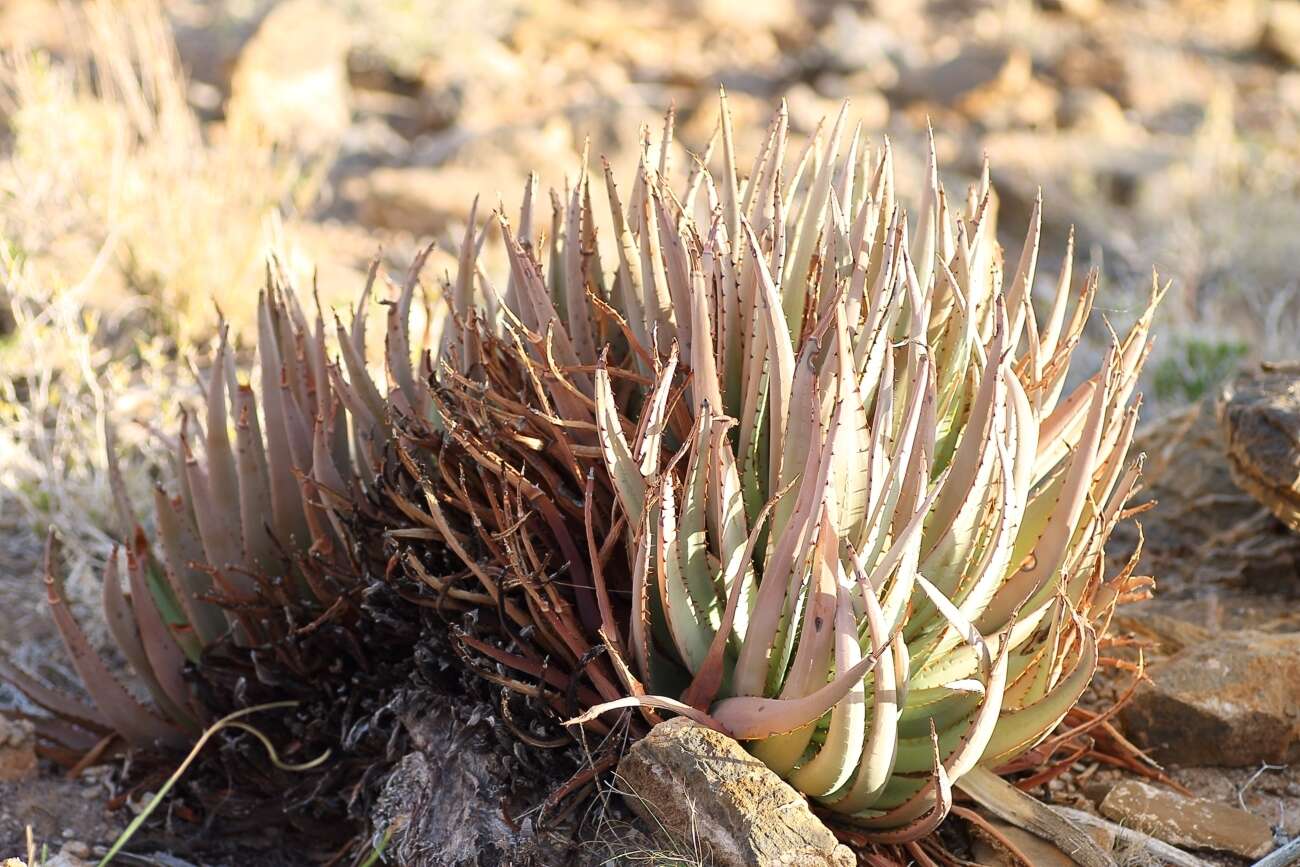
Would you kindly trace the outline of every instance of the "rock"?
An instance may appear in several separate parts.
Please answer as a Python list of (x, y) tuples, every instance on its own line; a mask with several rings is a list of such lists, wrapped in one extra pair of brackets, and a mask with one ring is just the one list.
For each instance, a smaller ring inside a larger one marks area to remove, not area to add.
[(1218, 414), (1226, 446), (1228, 460), (1234, 481), (1270, 509), (1279, 520), (1300, 531), (1300, 364), (1290, 365), (1264, 365), (1260, 370), (1244, 373), (1225, 389), (1218, 405)]
[[(359, 222), (368, 227), (410, 232), (419, 237), (439, 237), (453, 224), (464, 224), (476, 194), (490, 194), (501, 182), (488, 180), (483, 172), (456, 166), (445, 166), (437, 169), (419, 167), (385, 168), (375, 170), (350, 184), (345, 194), (356, 201)], [(514, 194), (515, 186), (506, 186), (507, 190)]]
[(883, 130), (889, 122), (890, 107), (887, 99), (864, 74), (845, 76), (823, 72), (814, 83), (814, 90), (822, 96), (835, 100), (849, 99), (849, 120), (855, 124), (860, 122), (865, 133), (869, 134), (877, 130)]
[[(898, 79), (898, 71), (891, 58), (899, 54), (901, 48), (898, 36), (890, 26), (875, 16), (864, 16), (846, 4), (836, 4), (830, 11), (828, 21), (817, 33), (815, 44), (817, 65), (827, 72), (863, 77), (873, 88), (886, 88), (896, 86)], [(833, 97), (839, 94), (825, 94)]]
[(822, 95), (807, 84), (801, 83), (795, 85), (788, 90), (785, 96), (788, 109), (791, 130), (804, 135), (808, 135), (815, 131), (819, 123), (824, 121), (828, 124), (833, 123), (842, 103), (838, 100)]
[(1250, 629), (1216, 634), (1212, 640), (1193, 643), (1165, 661), (1151, 665), (1150, 679), (1139, 687), (1132, 701), (1120, 713), (1125, 731), (1141, 746), (1151, 750), (1156, 760), (1183, 765), (1249, 766), (1262, 762), (1285, 763), (1300, 759), (1300, 633), (1267, 634)]
[(1300, 0), (1273, 0), (1269, 7), (1265, 24), (1260, 39), (1260, 47), (1267, 53), (1293, 66), (1300, 67)]
[(1160, 612), (1153, 605), (1125, 606), (1117, 614), (1113, 624), (1119, 630), (1134, 633), (1138, 636), (1151, 642), (1157, 652), (1168, 655), (1175, 654), (1189, 646), (1211, 641), (1215, 633), (1206, 627)]
[(971, 44), (951, 59), (934, 65), (904, 71), (891, 95), (897, 99), (918, 104), (918, 109), (947, 108), (990, 129), (1046, 125), (1054, 120), (1060, 96), (1055, 88), (1034, 77), (1031, 56), (1023, 47), (994, 44)]
[(0, 6), (0, 48), (17, 54), (38, 49), (48, 51), (56, 56), (70, 53), (76, 36), (68, 25), (67, 10), (52, 0), (9, 0)]
[(1089, 20), (1095, 17), (1102, 8), (1102, 0), (1039, 0), (1040, 5), (1047, 10), (1062, 13), (1083, 20)]
[(817, 128), (818, 124), (824, 122), (827, 133), (839, 112), (844, 100), (848, 100), (845, 130), (841, 146), (847, 148), (855, 125), (860, 123), (866, 135), (885, 127), (889, 118), (889, 104), (882, 94), (868, 87), (855, 87), (853, 81), (827, 75), (818, 78), (815, 88), (803, 83), (792, 86), (785, 95), (791, 131), (810, 136)]
[[(1075, 867), (1077, 862), (1051, 843), (1015, 826), (986, 817), (990, 824), (1024, 855), (1034, 867)], [(1003, 846), (975, 824), (971, 824), (975, 862), (990, 867), (1021, 867), (1021, 861), (1006, 851)], [(1102, 827), (1085, 827), (1085, 831), (1092, 837), (1103, 851), (1111, 851), (1115, 842), (1114, 835)]]
[(1113, 96), (1094, 88), (1071, 88), (1065, 92), (1061, 101), (1058, 117), (1060, 124), (1075, 131), (1088, 134), (1098, 139), (1119, 142), (1131, 142), (1141, 131), (1127, 119), (1122, 108)]
[(1013, 92), (1025, 86), (1031, 78), (1031, 57), (1022, 49), (1003, 45), (969, 45), (953, 58), (929, 67), (911, 70), (902, 76), (894, 95), (907, 99), (931, 102), (954, 108), (970, 107), (988, 99), (991, 95)]
[(28, 721), (12, 718), (0, 714), (0, 782), (16, 782), (29, 779), (35, 776), (37, 769), (37, 758), (35, 752), (35, 727)]
[(446, 710), (436, 709), (406, 724), (416, 748), (404, 756), (389, 776), (370, 819), (377, 832), (390, 834), (385, 857), (412, 867), (454, 867), (511, 862), (523, 840), (504, 812), (511, 783), (506, 765), (478, 730), (485, 727), (463, 723)]
[(228, 122), (234, 134), (260, 142), (284, 143), (307, 153), (331, 147), (348, 127), (351, 119), (347, 65), (351, 36), (346, 20), (329, 4), (316, 0), (289, 0), (274, 7), (240, 55), (232, 77), (231, 94), (227, 110)]
[(1125, 780), (1115, 786), (1103, 801), (1100, 808), (1103, 814), (1124, 826), (1144, 832), (1173, 845), (1229, 852), (1245, 858), (1258, 859), (1275, 848), (1271, 827), (1267, 821), (1251, 813), (1200, 798), (1190, 798), (1158, 786), (1135, 780)]
[[(1224, 439), (1213, 400), (1203, 400), (1183, 411), (1167, 418), (1137, 437), (1133, 451), (1147, 453), (1142, 490), (1133, 506), (1156, 501), (1161, 507), (1143, 514), (1140, 520), (1145, 540), (1139, 572), (1157, 576), (1161, 603), (1175, 599), (1201, 598), (1223, 586), (1256, 590), (1295, 589), (1300, 571), (1300, 536), (1279, 523), (1260, 503), (1234, 483), (1226, 457)], [(1121, 522), (1112, 537), (1107, 554), (1117, 559), (1126, 558), (1138, 541), (1135, 523)], [(1224, 624), (1206, 621), (1205, 626), (1217, 628)]]
[(720, 867), (774, 867), (780, 865), (852, 867), (856, 859), (812, 813), (806, 799), (730, 738), (682, 717), (658, 724), (647, 736), (631, 747), (618, 766), (627, 804), (653, 827), (662, 827), (679, 839), (698, 839), (711, 852), (712, 862)]
[[(56, 854), (43, 860), (33, 862), (31, 867), (92, 867), (94, 862), (67, 852), (66, 845), (63, 850)], [(28, 867), (27, 863), (17, 858), (11, 858), (5, 860), (0, 867)]]

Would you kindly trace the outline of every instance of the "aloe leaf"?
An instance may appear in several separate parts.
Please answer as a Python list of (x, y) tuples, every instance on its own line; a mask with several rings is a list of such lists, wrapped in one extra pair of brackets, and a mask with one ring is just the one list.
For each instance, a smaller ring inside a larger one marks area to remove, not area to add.
[[(813, 757), (799, 766), (789, 777), (790, 782), (810, 797), (826, 796), (842, 787), (854, 774), (858, 767), (866, 737), (865, 681), (859, 681), (831, 711), (827, 733), (820, 748)], [(837, 598), (834, 630), (836, 672), (846, 671), (861, 660), (862, 654), (858, 639), (857, 628), (842, 566), (835, 557), (834, 566), (837, 572)]]
[(103, 573), (101, 590), (104, 619), (117, 646), (134, 672), (144, 683), (152, 697), (169, 718), (176, 719), (177, 706), (172, 703), (155, 674), (140, 637), (140, 628), (131, 606), (122, 590), (118, 564), (120, 551), (115, 547), (110, 554)]
[(0, 656), (0, 677), (35, 703), (62, 719), (68, 720), (74, 724), (95, 731), (108, 731), (109, 724), (100, 712), (93, 706), (42, 683), (34, 677), (13, 664), (5, 656)]
[(677, 508), (671, 474), (663, 477), (658, 511), (659, 529), (656, 538), (655, 572), (658, 581), (659, 593), (674, 644), (682, 661), (690, 672), (698, 671), (707, 655), (712, 633), (706, 622), (702, 621), (687, 584), (686, 566), (682, 558), (682, 547), (679, 542), (676, 512)]
[(192, 696), (182, 674), (187, 660), (174, 632), (164, 620), (145, 574), (150, 555), (142, 533), (137, 533), (132, 549), (127, 553), (128, 575), (131, 587), (130, 602), (134, 624), (138, 629), (138, 640), (147, 658), (148, 665), (142, 667), (145, 681), (155, 699), (170, 719), (191, 728), (196, 722), (189, 708)]
[(837, 675), (830, 683), (803, 697), (794, 699), (766, 698), (743, 695), (724, 699), (714, 705), (713, 716), (737, 740), (756, 740), (792, 731), (816, 720), (838, 703), (874, 666), (887, 647), (875, 651), (847, 670)]
[(1046, 736), (1078, 701), (1091, 680), (1096, 668), (1097, 658), (1096, 641), (1087, 628), (1081, 626), (1079, 637), (1081, 652), (1072, 669), (1053, 686), (1048, 694), (1033, 704), (1005, 713), (987, 746), (982, 763), (988, 767), (996, 767), (1028, 750)]
[(695, 707), (702, 707), (712, 702), (722, 684), (724, 653), (733, 628), (743, 607), (740, 602), (747, 591), (752, 591), (753, 579), (752, 558), (765, 522), (773, 506), (782, 494), (778, 494), (764, 506), (757, 516), (753, 528), (741, 547), (733, 551), (727, 559), (721, 583), (727, 589), (727, 601), (719, 626), (715, 632), (704, 661), (694, 674), (691, 684), (683, 694), (683, 700)]
[(261, 392), (264, 414), (264, 429), (272, 511), (274, 535), (285, 546), (307, 538), (303, 508), (293, 471), (295, 466), (286, 425), (281, 384), (283, 368), (271, 300), (264, 292), (259, 301), (258, 352), (261, 374)]
[(107, 473), (110, 490), (117, 516), (119, 538), (124, 539), (129, 537), (137, 525), (137, 521), (130, 503), (120, 466), (115, 430), (107, 415), (103, 414), (101, 418), (102, 430), (105, 444)]
[[(902, 701), (900, 688), (907, 676), (907, 666), (896, 666), (894, 653), (882, 651), (890, 648), (889, 632), (884, 613), (872, 587), (860, 568), (854, 563), (855, 578), (866, 615), (869, 636), (873, 653), (880, 653), (880, 660), (873, 674), (872, 713), (870, 726), (862, 750), (862, 758), (850, 787), (827, 799), (840, 812), (857, 813), (873, 805), (892, 776), (896, 757), (898, 733), (897, 720)], [(895, 645), (902, 646), (902, 636), (898, 633), (893, 640)]]
[(584, 364), (595, 364), (597, 353), (590, 315), (591, 306), (587, 299), (587, 272), (584, 266), (585, 252), (582, 239), (583, 211), (582, 201), (587, 189), (587, 158), (584, 150), (580, 172), (565, 211), (563, 257), (566, 325), (577, 359)]
[(272, 496), (270, 488), (269, 468), (263, 444), (255, 399), (249, 386), (239, 385), (236, 395), (236, 440), (235, 449), (239, 496), (239, 512), (245, 562), (249, 568), (269, 575), (282, 559), (277, 554), (268, 522), (273, 516)]
[(712, 578), (708, 555), (707, 522), (707, 485), (711, 452), (710, 445), (713, 438), (713, 417), (707, 404), (700, 408), (693, 439), (682, 496), (678, 527), (678, 547), (677, 562), (681, 564), (695, 620), (712, 633), (719, 623), (722, 603)]
[(64, 596), (63, 582), (55, 566), (57, 547), (52, 533), (46, 543), (44, 578), (47, 590), (47, 603), (73, 665), (100, 713), (113, 728), (134, 745), (150, 745), (160, 743), (175, 747), (185, 744), (186, 738), (180, 730), (157, 716), (138, 702), (118, 681), (93, 648), (68, 608)]
[[(781, 686), (780, 698), (787, 699), (802, 697), (825, 683), (835, 643), (837, 599), (836, 573), (838, 544), (823, 511), (812, 559), (811, 574), (803, 604), (795, 653), (787, 668), (782, 659), (774, 661), (773, 669), (779, 674), (770, 681)], [(751, 745), (751, 750), (779, 775), (786, 776), (802, 756), (812, 737), (814, 725), (810, 723), (795, 730), (770, 737)], [(860, 682), (850, 690), (850, 695), (860, 687)]]
[(596, 417), (602, 455), (606, 468), (614, 482), (614, 488), (631, 525), (638, 524), (643, 513), (645, 496), (645, 484), (639, 467), (627, 443), (617, 412), (607, 370), (603, 365), (597, 368), (594, 379), (596, 398)]
[(809, 270), (820, 236), (824, 229), (841, 137), (848, 106), (847, 100), (842, 105), (830, 133), (809, 195), (806, 200), (802, 223), (794, 239), (794, 254), (787, 264), (783, 277), (783, 313), (790, 332), (797, 334), (801, 329), (804, 317), (805, 291)]

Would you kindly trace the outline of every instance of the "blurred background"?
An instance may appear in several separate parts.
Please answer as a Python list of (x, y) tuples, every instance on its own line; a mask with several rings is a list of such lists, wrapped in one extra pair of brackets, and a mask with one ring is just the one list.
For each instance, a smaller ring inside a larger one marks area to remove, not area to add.
[[(316, 279), (324, 306), (353, 302), (373, 255), (400, 270), (424, 241), (438, 242), (427, 289), (435, 294), (477, 193), (481, 216), (498, 205), (514, 215), (528, 171), (539, 172), (542, 192), (574, 176), (585, 141), (627, 179), (648, 124), (657, 138), (665, 111), (676, 111), (676, 166), (703, 151), (715, 130), (720, 86), (733, 110), (742, 165), (748, 165), (775, 107), (785, 99), (795, 136), (807, 136), (846, 99), (866, 138), (891, 137), (902, 196), (919, 189), (931, 123), (945, 183), (959, 193), (989, 160), (1008, 251), (1017, 256), (1038, 189), (1045, 202), (1039, 290), (1049, 291), (1071, 231), (1081, 265), (1104, 272), (1099, 308), (1120, 328), (1150, 289), (1153, 267), (1172, 284), (1145, 379), (1148, 422), (1203, 395), (1244, 360), (1295, 355), (1300, 337), (1300, 0), (666, 0), (654, 4), (626, 0), (129, 0), (95, 3), (5, 0), (0, 10), (0, 534), (0, 565), (10, 576), (32, 575), (41, 540), (32, 528), (56, 521), (85, 565), (104, 555), (107, 504), (101, 415), (112, 414), (129, 453), (187, 398), (220, 316), (247, 324), (270, 250), (302, 280)], [(128, 462), (128, 484), (144, 492), (150, 468), (142, 457)], [(44, 632), (24, 605), (14, 607), (17, 634)], [(0, 588), (31, 600), (30, 586)]]

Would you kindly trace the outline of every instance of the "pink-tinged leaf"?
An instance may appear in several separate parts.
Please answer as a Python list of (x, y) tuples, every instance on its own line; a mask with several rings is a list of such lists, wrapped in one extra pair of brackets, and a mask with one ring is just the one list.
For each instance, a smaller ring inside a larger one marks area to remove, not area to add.
[(295, 464), (287, 432), (281, 385), (282, 362), (270, 299), (264, 293), (259, 302), (258, 352), (260, 367), (267, 458), (274, 534), (282, 546), (291, 546), (296, 540), (305, 540), (307, 536), (303, 507), (294, 473)]
[[(839, 790), (847, 783), (859, 766), (866, 734), (865, 680), (858, 682), (832, 710), (825, 739), (815, 755), (794, 771), (789, 778), (798, 790), (811, 797), (823, 797)], [(852, 604), (844, 580), (837, 582), (837, 597), (834, 632), (836, 671), (846, 671), (861, 660), (862, 653)], [(877, 677), (889, 655), (885, 653), (876, 669)], [(836, 555), (834, 567), (842, 570)]]
[(127, 553), (128, 576), (131, 588), (131, 607), (139, 633), (140, 642), (148, 659), (148, 668), (152, 673), (152, 678), (146, 678), (146, 684), (160, 688), (154, 694), (155, 700), (175, 722), (188, 726), (194, 726), (193, 714), (189, 709), (191, 700), (190, 691), (183, 677), (186, 657), (161, 615), (146, 580), (145, 571), (151, 558), (142, 532), (137, 532), (132, 548)]
[(770, 401), (769, 416), (771, 425), (770, 448), (772, 454), (783, 454), (785, 425), (791, 411), (791, 399), (796, 363), (790, 332), (782, 314), (781, 299), (760, 251), (758, 240), (746, 220), (744, 229), (750, 255), (756, 266), (755, 271), (758, 277), (757, 308), (765, 328), (765, 341), (769, 357), (770, 382), (769, 387)]
[(101, 713), (92, 706), (59, 690), (51, 688), (11, 663), (7, 658), (0, 656), (0, 679), (17, 689), (36, 704), (52, 713), (77, 725), (99, 732), (108, 730), (110, 726)]
[(115, 430), (106, 413), (102, 417), (102, 425), (106, 451), (108, 480), (119, 525), (117, 529), (121, 539), (128, 538), (138, 523), (131, 507), (119, 461)]
[(179, 729), (160, 718), (139, 703), (118, 681), (90, 644), (66, 604), (62, 581), (55, 567), (56, 545), (52, 532), (47, 541), (45, 556), (45, 580), (47, 591), (47, 603), (74, 667), (99, 711), (112, 728), (133, 744), (147, 746), (161, 743), (171, 747), (183, 747), (188, 740)]
[[(239, 533), (234, 522), (238, 510), (230, 508), (232, 504), (218, 503), (213, 500), (206, 475), (196, 458), (191, 455), (186, 461), (185, 470), (194, 499), (196, 521), (207, 564), (221, 572), (239, 567), (243, 560), (239, 542)], [(246, 576), (240, 575), (232, 582), (242, 590), (251, 589), (252, 581)]]
[[(207, 396), (206, 462), (209, 491), (218, 508), (231, 514), (237, 514), (240, 497), (235, 459), (228, 432), (226, 365), (229, 350), (226, 327), (223, 322), (218, 348), (211, 367)], [(231, 528), (236, 534), (236, 546), (243, 551), (243, 541), (239, 528), (231, 521)]]
[(243, 540), (244, 562), (248, 569), (269, 575), (282, 564), (270, 531), (269, 523), (273, 518), (272, 494), (270, 488), (269, 469), (263, 444), (255, 399), (251, 389), (245, 385), (239, 385), (235, 402), (236, 424), (236, 466), (239, 479), (239, 514)]
[(933, 758), (932, 789), (928, 791), (923, 790), (902, 805), (878, 817), (858, 820), (860, 824), (877, 829), (872, 832), (872, 838), (882, 842), (896, 844), (912, 841), (928, 835), (938, 828), (952, 807), (952, 783), (940, 759), (938, 738), (931, 720), (930, 736)]
[(647, 707), (671, 712), (688, 718), (700, 724), (725, 734), (730, 734), (727, 729), (706, 713), (669, 697), (650, 695), (625, 697), (596, 705), (580, 715), (564, 722), (566, 726), (582, 725), (594, 720), (602, 714), (610, 711), (636, 707)]
[(631, 525), (638, 524), (644, 508), (645, 484), (638, 466), (627, 443), (618, 414), (607, 370), (602, 363), (595, 373), (596, 418), (602, 454), (606, 468), (614, 484), (615, 491)]
[(315, 487), (321, 502), (337, 515), (351, 514), (353, 507), (353, 501), (349, 495), (352, 490), (351, 485), (343, 478), (330, 453), (328, 443), (329, 433), (326, 429), (326, 422), (318, 417), (315, 425), (313, 445), (312, 477), (316, 483)]
[(180, 501), (169, 499), (162, 489), (154, 487), (155, 514), (169, 581), (201, 645), (206, 646), (218, 640), (226, 631), (227, 623), (220, 611), (213, 605), (199, 598), (212, 592), (212, 580), (209, 573), (194, 568), (191, 564), (203, 562), (205, 557), (202, 546), (188, 519), (182, 514)]
[(106, 624), (116, 644), (132, 670), (142, 680), (157, 704), (170, 719), (176, 719), (178, 708), (171, 700), (155, 675), (141, 640), (140, 630), (130, 603), (121, 588), (118, 564), (119, 552), (116, 546), (110, 554), (102, 578), (102, 606)]
[(881, 654), (889, 649), (887, 645), (839, 675), (825, 686), (806, 696), (796, 699), (763, 698), (755, 696), (741, 696), (724, 699), (714, 706), (712, 716), (739, 740), (755, 740), (789, 732), (815, 721), (842, 699), (875, 665)]
[[(661, 369), (656, 372), (655, 384), (647, 402), (635, 439), (635, 447), (632, 452), (638, 462), (641, 476), (647, 479), (657, 475), (661, 455), (663, 436), (667, 422), (668, 403), (672, 392), (673, 379), (678, 363), (678, 349), (675, 343), (670, 348), (669, 354)], [(612, 395), (612, 389), (606, 389), (605, 404), (601, 403), (601, 388), (598, 384), (597, 398), (598, 420), (605, 411), (602, 406), (617, 407)], [(609, 382), (606, 371), (605, 382)], [(598, 370), (597, 377), (602, 376)]]
[(565, 310), (568, 333), (572, 339), (575, 354), (582, 364), (595, 364), (597, 357), (597, 348), (591, 320), (591, 305), (588, 300), (587, 289), (587, 274), (584, 264), (586, 254), (583, 248), (582, 231), (582, 199), (587, 190), (587, 159), (584, 151), (581, 170), (566, 210), (563, 251)]
[(389, 306), (387, 317), (385, 355), (386, 368), (392, 384), (399, 390), (412, 410), (422, 417), (426, 417), (427, 398), (423, 389), (417, 386), (412, 363), (412, 350), (409, 334), (411, 308), (415, 290), (419, 284), (419, 275), (428, 257), (433, 252), (433, 244), (428, 244), (417, 253), (400, 288), (398, 299)]

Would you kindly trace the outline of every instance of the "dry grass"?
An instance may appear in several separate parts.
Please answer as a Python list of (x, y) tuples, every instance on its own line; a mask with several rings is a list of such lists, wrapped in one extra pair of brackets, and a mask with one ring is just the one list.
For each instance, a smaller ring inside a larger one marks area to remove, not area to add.
[(5, 532), (30, 535), (32, 545), (39, 545), (42, 526), (55, 525), (68, 543), (70, 587), (86, 591), (112, 545), (112, 498), (107, 475), (104, 422), (109, 421), (119, 431), (127, 485), (139, 498), (149, 497), (150, 471), (139, 450), (155, 434), (146, 426), (127, 422), (163, 418), (175, 413), (179, 402), (193, 393), (191, 380), (171, 357), (161, 338), (133, 339), (125, 352), (120, 341), (104, 340), (103, 318), (83, 304), (84, 286), (76, 285), (58, 291), (45, 288), (33, 278), (30, 268), (5, 255), (0, 272), (9, 291), (17, 327), (14, 334), (0, 343), (0, 502), (12, 522)]
[(0, 66), (0, 106), (7, 118), (12, 138), (7, 164), (0, 166), (0, 238), (31, 267), (38, 282), (51, 287), (79, 286), (83, 302), (118, 319), (142, 313), (150, 331), (184, 339), (209, 334), (217, 304), (234, 320), (246, 319), (253, 309), (250, 287), (258, 285), (267, 216), (310, 194), (293, 160), (204, 131), (186, 99), (187, 86), (166, 20), (153, 0), (131, 0), (125, 3), (96, 3), (68, 16), (73, 56), (58, 62), (43, 54), (9, 55)]
[(75, 599), (110, 549), (112, 526), (103, 434), (105, 413), (118, 431), (127, 486), (147, 502), (151, 471), (140, 450), (194, 389), (185, 353), (207, 349), (219, 307), (233, 322), (251, 325), (268, 250), (279, 236), (277, 213), (305, 193), (303, 176), (291, 159), (209, 135), (193, 113), (170, 30), (156, 0), (133, 0), (66, 9), (71, 49), (60, 61), (43, 54), (7, 54), (0, 58), (0, 108), (9, 132), (4, 162), (0, 162), (0, 297), (11, 309), (16, 328), (0, 338), (0, 504), (11, 543), (25, 536), (38, 545), (45, 526), (55, 525), (68, 543), (71, 590)]

